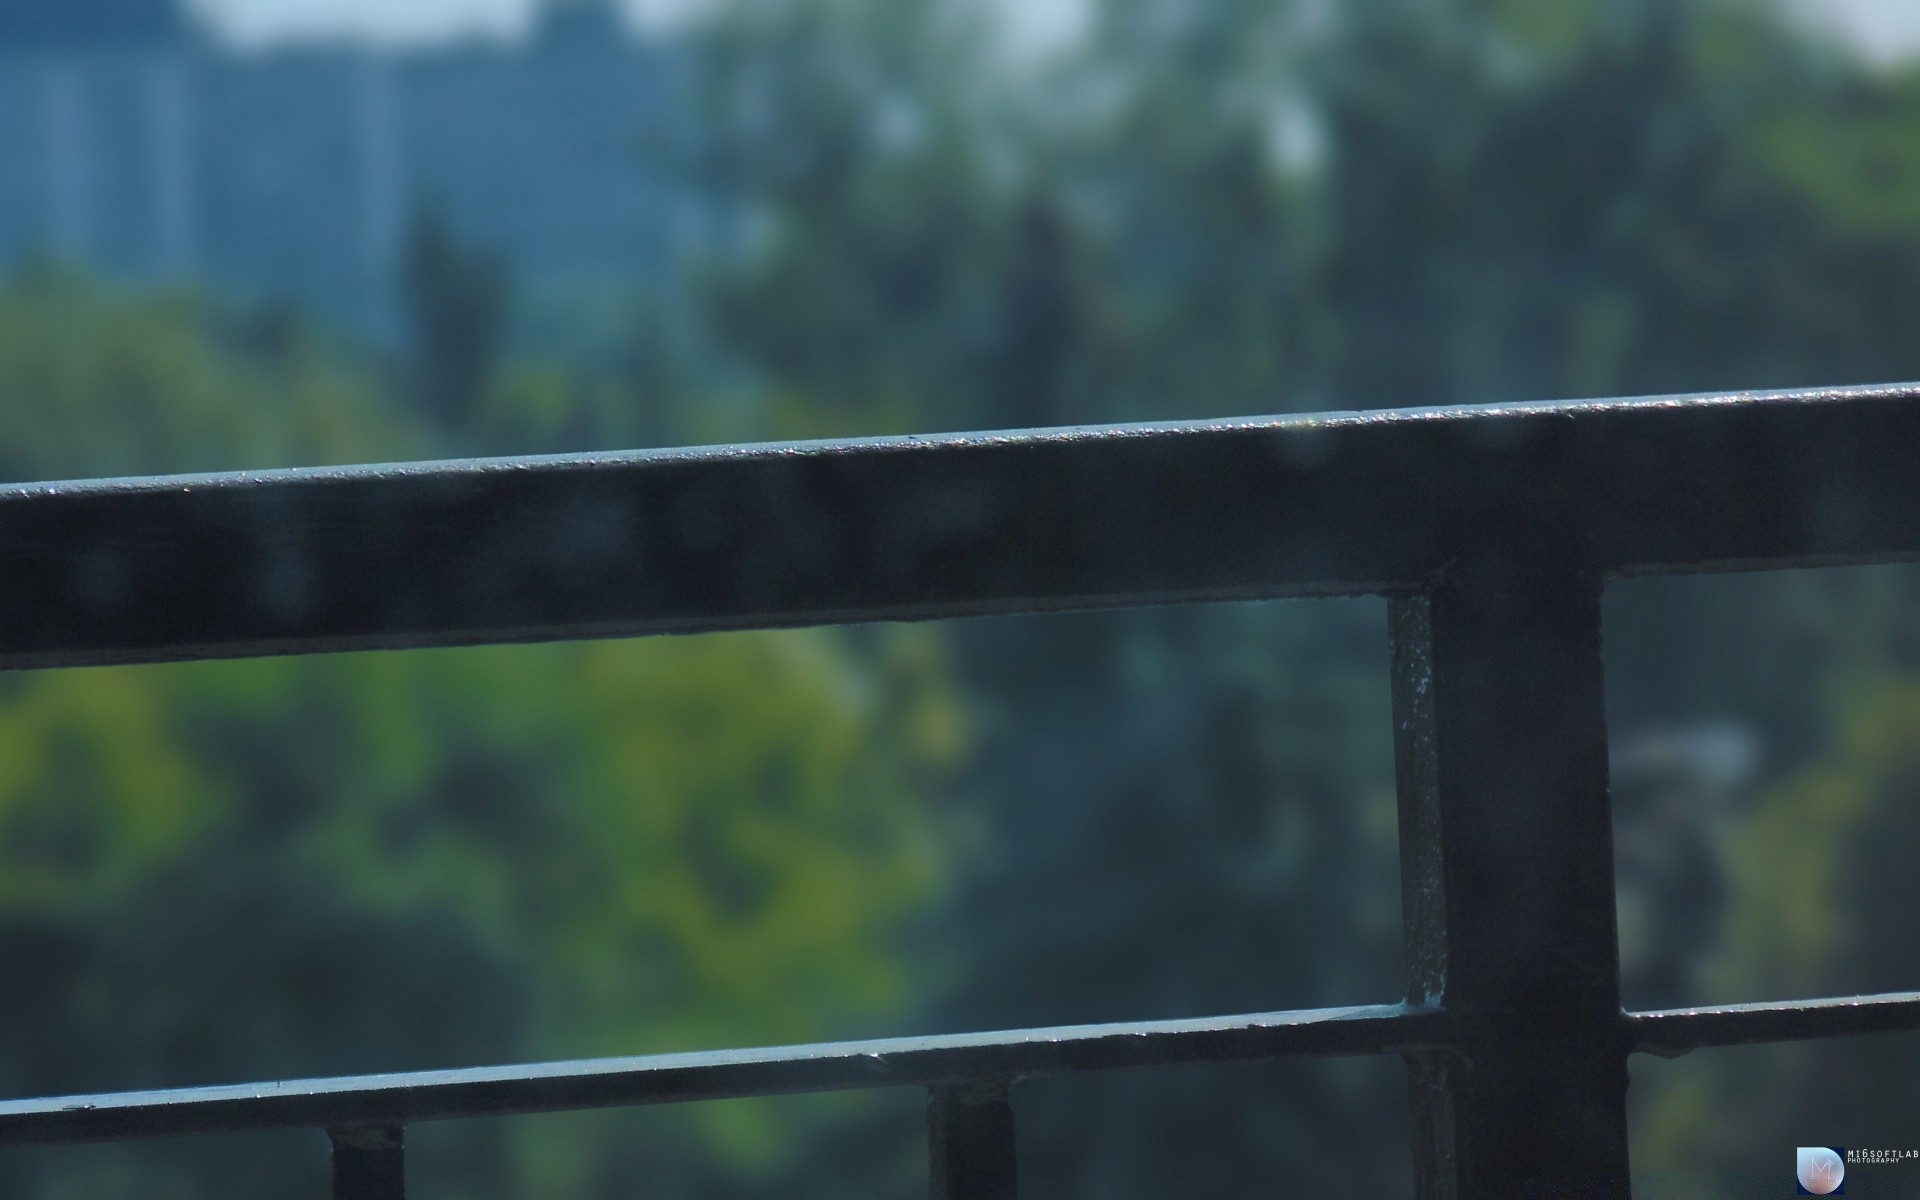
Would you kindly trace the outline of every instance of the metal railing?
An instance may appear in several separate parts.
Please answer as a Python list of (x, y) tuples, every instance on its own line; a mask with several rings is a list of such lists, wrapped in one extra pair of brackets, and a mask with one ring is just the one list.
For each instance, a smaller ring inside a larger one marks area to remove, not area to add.
[(1620, 1007), (1600, 631), (1600, 590), (1619, 576), (1920, 559), (1920, 388), (1859, 389), (1373, 412), (1255, 420), (27, 485), (0, 488), (0, 667), (19, 668), (918, 619), (1203, 601), (1370, 594), (1389, 597), (1409, 997), (1384, 1006), (0, 1102), (0, 1142), (83, 1142), (286, 1126), (329, 1131), (336, 1197), (400, 1197), (404, 1127), (416, 1121), (827, 1090), (918, 1085), (929, 1090), (932, 1195), (983, 1200), (1015, 1195), (1015, 1125), (1007, 1090), (1019, 1078), (1173, 1063), (1396, 1053), (1408, 1062), (1419, 1196), (1627, 1195), (1627, 1057), (1730, 1044), (1920, 1028), (1920, 993), (1633, 1014)]

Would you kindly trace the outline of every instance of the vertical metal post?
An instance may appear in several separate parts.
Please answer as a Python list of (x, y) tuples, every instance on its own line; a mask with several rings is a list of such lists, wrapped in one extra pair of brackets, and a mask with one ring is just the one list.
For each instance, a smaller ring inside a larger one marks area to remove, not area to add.
[(1408, 1067), (1414, 1121), (1417, 1194), (1424, 1200), (1561, 1195), (1627, 1197), (1626, 1050), (1619, 1005), (1619, 980), (1600, 629), (1600, 582), (1563, 569), (1545, 557), (1469, 563), (1429, 595), (1395, 599), (1390, 609), (1403, 883), (1411, 1000), (1440, 1002), (1456, 1017), (1458, 1052), (1410, 1056)]
[(405, 1200), (403, 1128), (397, 1127), (334, 1129), (327, 1131), (332, 1143), (332, 1195), (335, 1200)]
[(1015, 1200), (1017, 1192), (1014, 1121), (1006, 1081), (985, 1084), (935, 1087), (929, 1091), (929, 1141), (932, 1200)]

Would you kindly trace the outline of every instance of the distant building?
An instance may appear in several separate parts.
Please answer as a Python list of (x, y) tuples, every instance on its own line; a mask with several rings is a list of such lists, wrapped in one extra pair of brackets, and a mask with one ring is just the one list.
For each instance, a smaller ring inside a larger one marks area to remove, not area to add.
[(69, 49), (80, 45), (96, 48), (118, 45), (149, 46), (159, 42), (182, 40), (190, 28), (175, 0), (0, 0), (0, 51), (23, 52)]
[(670, 276), (679, 252), (699, 237), (703, 207), (644, 160), (644, 136), (667, 116), (677, 62), (669, 45), (637, 39), (622, 28), (606, 0), (550, 2), (531, 38), (514, 44), (469, 43), (420, 51), (396, 51), (352, 44), (299, 46), (254, 55), (229, 52), (200, 34), (175, 0), (0, 0), (0, 271), (38, 257), (73, 263), (120, 281), (199, 279), (243, 297), (286, 297), (369, 332), (390, 327), (398, 253), (414, 213), (433, 204), (457, 234), (502, 256), (524, 298), (605, 291)]

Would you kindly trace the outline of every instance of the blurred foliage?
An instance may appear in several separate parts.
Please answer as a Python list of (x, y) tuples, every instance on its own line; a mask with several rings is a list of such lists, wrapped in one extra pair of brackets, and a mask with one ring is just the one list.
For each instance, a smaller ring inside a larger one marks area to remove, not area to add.
[[(635, 293), (631, 353), (612, 365), (495, 338), (466, 249), (421, 238), (415, 358), (398, 366), (279, 310), (229, 311), (218, 296), (120, 296), (40, 268), (0, 292), (0, 471), (12, 479), (514, 451), (1854, 382), (1920, 376), (1908, 296), (1920, 274), (1920, 72), (1870, 72), (1757, 3), (1726, 0), (1097, 3), (1077, 40), (1034, 54), (965, 0), (727, 0), (685, 32), (688, 119), (651, 152), (711, 189), (728, 236), (673, 303)], [(1391, 999), (1402, 987), (1381, 606), (1357, 602), (1114, 613), (900, 628), (0, 677), (0, 961), (36, 964), (0, 1001), (17, 1027), (47, 1031), (0, 1061), (0, 1086), (20, 1092), (787, 1040), (829, 1033), (1146, 1018)], [(1617, 586), (1606, 611), (1618, 743), (1680, 747), (1616, 775), (1629, 1002), (1671, 1004), (1912, 985), (1915, 734), (1920, 731), (1920, 583), (1892, 570)], [(1047, 1196), (1282, 1194), (1315, 1163), (1343, 1162), (1354, 1195), (1405, 1195), (1403, 1096), (1390, 1076), (1257, 1070), (1115, 1076), (1094, 1090), (1019, 1093), (1025, 1184)], [(449, 1195), (667, 1195), (912, 1195), (922, 1136), (910, 1111), (857, 1099), (806, 1109), (713, 1105), (634, 1127), (617, 1116), (459, 1127), (424, 1156), (416, 1184)], [(1799, 1050), (1753, 1065), (1717, 1058), (1637, 1074), (1640, 1170), (1748, 1172), (1813, 1131), (1835, 1088), (1869, 1087), (1909, 1119), (1910, 1050), (1869, 1079), (1829, 1079)], [(185, 1147), (150, 1158), (6, 1158), (9, 1195), (188, 1195), (213, 1158)], [(1751, 773), (1684, 758), (1688, 721), (1748, 729), (1761, 747)], [(239, 1191), (275, 1192), (288, 1167), (265, 1148), (218, 1158)]]
[(408, 390), (430, 420), (449, 432), (471, 427), (475, 422), (475, 409), (487, 389), (499, 354), (508, 293), (505, 271), (493, 256), (464, 244), (449, 227), (442, 212), (430, 203), (415, 214), (403, 254), (399, 281), (408, 330), (412, 376)]
[[(0, 679), (0, 952), (17, 965), (0, 1012), (35, 1035), (0, 1060), (0, 1090), (16, 1095), (805, 1040), (896, 1013), (908, 1000), (903, 924), (941, 888), (937, 811), (919, 802), (954, 762), (969, 735), (935, 640), (901, 629), (854, 645), (829, 631), (15, 674)], [(33, 279), (1, 295), (0, 395), (6, 396), (17, 476), (66, 476), (259, 462), (388, 457), (422, 442), (382, 408), (376, 387), (299, 343), (273, 363), (223, 343), (187, 300), (113, 298), (70, 281)], [(177, 1155), (175, 1176), (153, 1161), (84, 1177), (91, 1196), (165, 1194), (210, 1169), (239, 1195), (283, 1188), (289, 1164), (240, 1147), (215, 1166)], [(469, 1149), (512, 1194), (555, 1195), (549, 1137), (472, 1138)], [(736, 1105), (693, 1110), (681, 1124), (763, 1166), (785, 1137), (761, 1108)], [(74, 1178), (20, 1156), (6, 1194), (58, 1196)], [(640, 1168), (601, 1136), (562, 1155)], [(163, 426), (165, 437), (121, 440), (128, 428)]]
[(272, 307), (218, 317), (192, 295), (135, 296), (111, 294), (53, 266), (35, 266), (0, 288), (0, 480), (27, 480), (228, 469), (241, 462), (256, 467), (327, 464), (402, 456), (417, 443), (373, 380), (296, 313)]
[[(1920, 273), (1920, 215), (1902, 216), (1901, 173), (1917, 159), (1907, 76), (1870, 74), (1755, 3), (1647, 1), (1553, 6), (1390, 0), (1332, 6), (1115, 0), (1095, 6), (1085, 39), (1035, 73), (1011, 69), (984, 43), (948, 35), (964, 5), (848, 3), (730, 8), (708, 68), (722, 177), (747, 196), (749, 237), (707, 288), (715, 338), (764, 379), (763, 431), (781, 433), (789, 410), (813, 412), (811, 432), (857, 433), (1854, 382), (1920, 375), (1907, 294)], [(1394, 990), (1390, 847), (1369, 835), (1388, 775), (1378, 620), (1364, 610), (1304, 607), (986, 623), (954, 630), (963, 680), (983, 716), (972, 780), (993, 853), (969, 867), (951, 919), (969, 967), (932, 1005), (949, 1025), (1139, 1017), (1384, 998)], [(1631, 589), (1609, 601), (1609, 647), (1619, 649), (1615, 711), (1624, 732), (1731, 717), (1763, 739), (1759, 776), (1732, 784), (1671, 769), (1621, 785), (1623, 896), (1656, 930), (1630, 968), (1629, 992), (1677, 1004), (1715, 998), (1736, 974), (1746, 990), (1792, 995), (1810, 979), (1780, 976), (1754, 948), (1781, 938), (1767, 914), (1790, 909), (1829, 934), (1862, 914), (1792, 890), (1763, 905), (1760, 888), (1850, 875), (1844, 846), (1781, 875), (1760, 838), (1727, 835), (1813, 802), (1773, 788), (1844, 737), (1862, 677), (1847, 672), (1912, 637), (1902, 600), (1771, 576), (1722, 592), (1690, 585)], [(1404, 1164), (1374, 1152), (1393, 1130), (1361, 1115), (1402, 1103), (1388, 1091), (1275, 1074), (1183, 1084), (1174, 1075), (1107, 1082), (1095, 1103), (1030, 1102), (1023, 1112), (1023, 1174), (1042, 1195), (1217, 1195), (1266, 1189), (1328, 1156), (1351, 1165), (1355, 1193), (1403, 1192)], [(1768, 1143), (1735, 1116), (1752, 1082), (1705, 1071), (1637, 1092), (1664, 1133), (1637, 1149), (1642, 1170), (1750, 1169)], [(1680, 1133), (1688, 1094), (1714, 1116), (1713, 1139)], [(888, 84), (926, 65), (930, 82), (902, 110)], [(1786, 1091), (1776, 1138), (1817, 1111)], [(1860, 966), (1842, 938), (1820, 960)], [(1912, 598), (1912, 575), (1893, 575), (1892, 596)]]
[[(1853, 680), (1836, 697), (1838, 736), (1815, 760), (1765, 789), (1731, 836), (1726, 861), (1731, 887), (1726, 934), (1718, 953), (1705, 962), (1703, 991), (1713, 1000), (1786, 999), (1832, 994), (1910, 991), (1920, 951), (1920, 893), (1909, 865), (1920, 845), (1912, 804), (1920, 782), (1920, 675), (1881, 673)], [(1920, 1045), (1907, 1035), (1838, 1043), (1803, 1043), (1696, 1054), (1695, 1060), (1649, 1072), (1658, 1084), (1641, 1117), (1644, 1132), (1636, 1160), (1667, 1170), (1739, 1174), (1775, 1156), (1774, 1148), (1818, 1138), (1872, 1145), (1895, 1144), (1913, 1119), (1907, 1084), (1920, 1064)], [(1907, 1194), (1911, 1183), (1891, 1168), (1870, 1182), (1892, 1194)], [(1705, 1194), (1745, 1195), (1737, 1188)]]

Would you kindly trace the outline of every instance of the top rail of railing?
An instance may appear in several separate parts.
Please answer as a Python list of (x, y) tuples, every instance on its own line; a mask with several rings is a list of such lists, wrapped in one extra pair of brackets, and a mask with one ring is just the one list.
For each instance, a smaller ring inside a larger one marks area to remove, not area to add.
[(1238, 1017), (12, 1102), (0, 1103), (0, 1140), (88, 1140), (316, 1123), (333, 1137), (335, 1196), (371, 1200), (404, 1195), (404, 1126), (446, 1117), (901, 1084), (928, 1087), (931, 1195), (1012, 1200), (1016, 1178), (1010, 1083), (1026, 1074), (1306, 1054), (1399, 1053), (1407, 1057), (1417, 1195), (1515, 1196), (1552, 1178), (1578, 1179), (1582, 1194), (1627, 1197), (1626, 1059), (1630, 1053), (1915, 1028), (1915, 993), (1629, 1015), (1619, 1005), (1601, 635), (1600, 588), (1616, 575), (1920, 560), (1920, 385), (1328, 414), (1267, 419), (0, 486), (0, 668), (668, 633), (1213, 600), (1387, 594), (1410, 995), (1403, 1005)]
[(1457, 562), (1494, 553), (1550, 558), (1598, 575), (1880, 562), (1920, 557), (1920, 384), (1537, 404), (1389, 410), (1271, 418), (13, 485), (0, 487), (0, 667), (18, 668), (918, 619), (1174, 602), (1407, 592), (1429, 587)]

